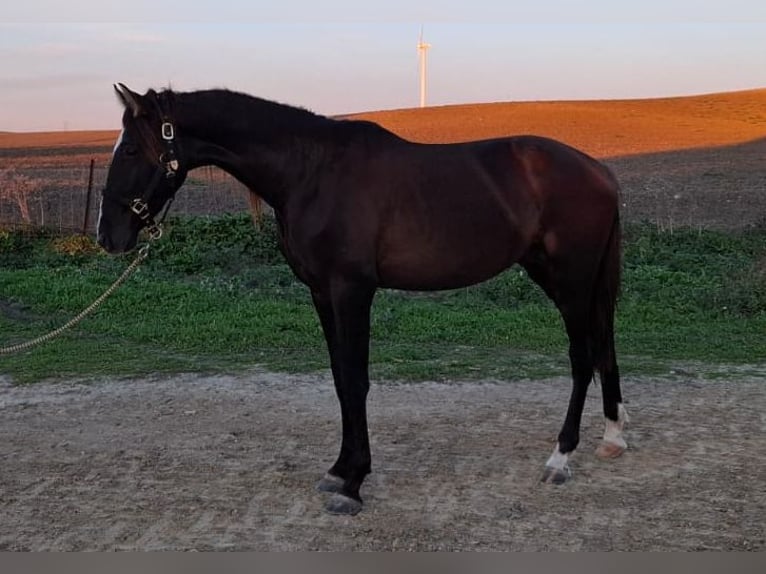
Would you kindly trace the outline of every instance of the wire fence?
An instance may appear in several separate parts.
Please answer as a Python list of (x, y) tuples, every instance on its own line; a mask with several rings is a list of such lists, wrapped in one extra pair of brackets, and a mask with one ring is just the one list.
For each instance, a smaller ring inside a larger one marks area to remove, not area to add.
[[(101, 193), (106, 181), (108, 166), (92, 160), (81, 167), (68, 166), (0, 167), (0, 229), (47, 229), (62, 235), (79, 233), (93, 234), (97, 225)], [(261, 205), (254, 203), (249, 190), (228, 174), (217, 168), (202, 168), (189, 173), (182, 193), (177, 194), (172, 211), (173, 215), (211, 215), (249, 211), (255, 214)]]

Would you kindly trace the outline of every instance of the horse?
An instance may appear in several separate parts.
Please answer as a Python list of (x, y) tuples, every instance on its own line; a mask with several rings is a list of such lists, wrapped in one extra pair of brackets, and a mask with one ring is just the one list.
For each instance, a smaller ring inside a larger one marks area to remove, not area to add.
[(301, 108), (227, 90), (133, 92), (123, 84), (113, 86), (123, 107), (122, 126), (102, 194), (97, 232), (99, 244), (110, 254), (134, 250), (142, 227), (157, 235), (160, 227), (155, 218), (166, 208), (191, 169), (214, 164), (256, 192), (274, 211), (282, 253), (297, 278), (308, 287), (324, 336), (341, 415), (342, 433), (339, 457), (316, 485), (330, 496), (324, 508), (331, 513), (354, 515), (363, 508), (360, 488), (371, 467), (366, 408), (369, 385), (368, 362), (371, 305), (377, 288), (426, 291), (461, 288), (482, 282), (518, 263), (543, 290), (561, 313), (568, 337), (572, 387), (566, 418), (542, 474), (543, 483), (562, 484), (572, 477), (568, 461), (579, 443), (580, 424), (588, 387), (597, 370), (602, 386), (605, 432), (595, 454), (605, 459), (619, 456), (628, 448), (622, 433), (627, 417), (622, 398), (614, 341), (614, 317), (621, 276), (621, 230), (618, 206), (619, 184), (607, 167), (579, 150), (549, 138), (525, 135), (450, 144), (421, 144), (405, 140), (374, 122), (326, 117)]

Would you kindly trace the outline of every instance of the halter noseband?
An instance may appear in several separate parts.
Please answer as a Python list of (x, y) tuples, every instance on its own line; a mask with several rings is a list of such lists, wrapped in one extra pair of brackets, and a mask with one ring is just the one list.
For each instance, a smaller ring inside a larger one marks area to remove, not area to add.
[(150, 237), (155, 240), (162, 236), (162, 224), (174, 199), (175, 190), (167, 202), (163, 213), (158, 223), (150, 213), (148, 202), (156, 190), (162, 177), (172, 183), (176, 176), (179, 166), (175, 144), (175, 131), (174, 126), (167, 116), (163, 113), (163, 122), (161, 126), (161, 136), (165, 149), (159, 156), (159, 164), (158, 169), (142, 196), (131, 200), (128, 207), (143, 223)]

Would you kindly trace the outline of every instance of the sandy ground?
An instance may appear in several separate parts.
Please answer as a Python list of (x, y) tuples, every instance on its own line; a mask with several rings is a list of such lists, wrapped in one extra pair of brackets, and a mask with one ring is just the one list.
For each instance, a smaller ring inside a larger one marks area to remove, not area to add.
[(574, 479), (561, 488), (537, 482), (564, 414), (569, 388), (568, 380), (404, 384), (376, 383), (369, 398), (374, 471), (363, 488), (366, 509), (357, 517), (333, 517), (322, 510), (325, 497), (312, 487), (337, 454), (340, 416), (328, 376), (292, 376), (255, 372), (242, 376), (181, 376), (167, 379), (41, 384), (22, 388), (0, 383), (0, 550), (405, 550), (765, 550), (766, 538), (766, 385), (760, 376), (741, 376), (735, 381), (704, 381), (686, 377), (665, 381), (626, 380), (623, 387), (632, 421), (627, 436), (631, 449), (618, 461), (602, 462), (592, 454), (602, 432), (599, 389), (593, 387), (586, 410), (581, 447), (572, 462)]

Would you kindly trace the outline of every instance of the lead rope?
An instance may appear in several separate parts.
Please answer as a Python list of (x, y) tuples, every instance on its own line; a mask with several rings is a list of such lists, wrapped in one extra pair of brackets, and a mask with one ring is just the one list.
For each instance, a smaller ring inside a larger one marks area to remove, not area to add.
[(91, 304), (73, 318), (63, 325), (52, 331), (46, 334), (26, 342), (10, 346), (0, 347), (0, 355), (12, 354), (35, 347), (56, 338), (91, 314), (123, 283), (132, 275), (141, 263), (147, 258), (149, 251), (149, 244), (145, 244), (139, 251), (136, 257), (125, 270), (111, 286)]
[[(29, 341), (11, 346), (0, 347), (0, 355), (6, 355), (32, 348), (58, 337), (67, 330), (80, 322), (92, 313), (123, 283), (132, 275), (141, 263), (147, 258), (150, 243), (146, 243), (139, 251), (137, 256), (115, 282), (100, 296), (90, 305), (69, 321), (53, 331)], [(174, 200), (174, 193), (167, 202), (159, 221), (155, 221), (150, 213), (146, 194), (140, 198), (134, 199), (128, 206), (133, 213), (143, 222), (149, 237), (150, 242), (159, 239), (163, 233), (162, 225)], [(165, 117), (161, 126), (161, 137), (166, 142), (167, 150), (160, 157), (160, 161), (165, 171), (164, 176), (169, 179), (175, 178), (179, 165), (174, 146), (175, 132), (173, 124)], [(152, 190), (154, 185), (147, 189)]]

